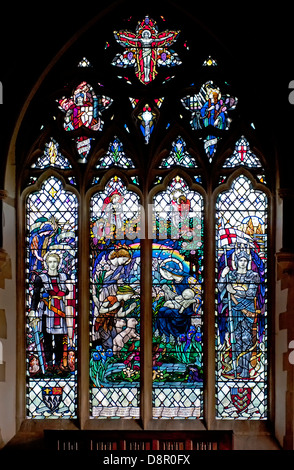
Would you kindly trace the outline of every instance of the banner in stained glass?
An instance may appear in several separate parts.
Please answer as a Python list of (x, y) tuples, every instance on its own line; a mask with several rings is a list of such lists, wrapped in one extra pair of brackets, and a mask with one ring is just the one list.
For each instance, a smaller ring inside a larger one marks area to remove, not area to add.
[(120, 178), (115, 176), (109, 180), (104, 190), (95, 194), (91, 199), (90, 206), (90, 288), (91, 292), (90, 321), (90, 407), (91, 417), (100, 419), (115, 418), (139, 418), (140, 394), (140, 231), (141, 213), (140, 200), (137, 194), (127, 190)]
[(251, 182), (247, 177), (240, 175), (233, 182), (230, 190), (223, 192), (218, 196), (216, 208), (217, 226), (216, 238), (217, 256), (216, 284), (217, 288), (216, 299), (216, 411), (218, 419), (266, 419), (267, 415), (267, 226), (268, 203), (266, 194), (262, 191), (254, 189)]
[(28, 196), (26, 204), (27, 235), (26, 242), (26, 280), (27, 342), (26, 353), (27, 375), (27, 417), (36, 419), (49, 418), (76, 418), (77, 394), (77, 372), (76, 368), (77, 336), (77, 237), (78, 205), (76, 195), (64, 190), (61, 181), (53, 176), (44, 181), (39, 191), (33, 192)]
[(162, 419), (195, 419), (203, 416), (203, 371), (202, 334), (203, 256), (203, 197), (195, 191), (190, 190), (187, 184), (182, 177), (176, 176), (165, 191), (159, 193), (154, 197), (153, 208), (153, 225), (154, 229), (153, 240), (152, 266), (153, 336), (152, 364), (153, 368), (153, 418)]

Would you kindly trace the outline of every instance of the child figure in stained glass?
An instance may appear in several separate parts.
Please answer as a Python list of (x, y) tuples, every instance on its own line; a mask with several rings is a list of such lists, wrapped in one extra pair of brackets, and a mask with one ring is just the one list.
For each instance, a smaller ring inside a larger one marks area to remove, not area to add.
[(109, 295), (101, 304), (96, 311), (98, 315), (94, 319), (92, 340), (96, 343), (102, 346), (104, 350), (112, 349), (113, 345), (113, 340), (118, 333), (116, 327), (116, 320), (119, 319), (124, 318), (136, 308), (137, 304), (134, 302), (125, 310), (125, 302), (131, 298), (136, 293), (130, 286), (124, 285), (126, 286), (118, 286), (116, 295)]
[(176, 295), (173, 300), (167, 300), (159, 310), (155, 323), (155, 330), (158, 329), (159, 333), (166, 336), (166, 341), (169, 342), (171, 334), (175, 339), (188, 332), (191, 325), (191, 315), (195, 312), (191, 306), (196, 303), (195, 294), (192, 289), (187, 288), (183, 290), (182, 295)]

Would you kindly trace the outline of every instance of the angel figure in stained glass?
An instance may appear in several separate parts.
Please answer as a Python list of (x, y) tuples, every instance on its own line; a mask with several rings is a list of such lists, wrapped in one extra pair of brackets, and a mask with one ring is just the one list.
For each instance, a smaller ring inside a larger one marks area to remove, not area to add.
[[(236, 245), (227, 250), (220, 260), (220, 272), (218, 282), (218, 292), (219, 326), (221, 341), (228, 342), (231, 353), (232, 364), (228, 368), (223, 371), (228, 378), (231, 374), (236, 377), (248, 379), (254, 375), (254, 369), (258, 366), (257, 359), (257, 349), (263, 333), (262, 308), (265, 302), (264, 293), (264, 265), (257, 252), (253, 249), (243, 244)], [(259, 337), (257, 335), (258, 329)]]
[(148, 84), (153, 80), (157, 74), (156, 66), (160, 61), (160, 65), (175, 65), (180, 62), (177, 54), (173, 53), (173, 56), (165, 47), (171, 45), (178, 37), (179, 31), (166, 31), (159, 33), (155, 22), (147, 16), (138, 26), (135, 33), (127, 31), (115, 31), (114, 36), (118, 43), (127, 48), (123, 55), (117, 54), (112, 64), (122, 67), (130, 65), (135, 65), (136, 71), (136, 75), (143, 84)]
[(110, 195), (106, 197), (103, 203), (102, 212), (102, 217), (105, 217), (106, 222), (105, 227), (105, 236), (108, 237), (115, 232), (118, 237), (118, 233), (122, 234), (123, 226), (123, 207), (122, 203), (123, 201), (123, 197), (116, 188)]

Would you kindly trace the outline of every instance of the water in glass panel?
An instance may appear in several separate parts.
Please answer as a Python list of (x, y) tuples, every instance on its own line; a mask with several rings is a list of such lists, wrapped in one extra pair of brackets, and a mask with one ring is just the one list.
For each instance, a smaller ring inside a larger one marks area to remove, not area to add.
[(217, 234), (216, 245), (217, 249), (216, 331), (216, 397), (217, 417), (224, 419), (265, 419), (267, 415), (267, 270), (267, 215), (268, 207), (266, 193), (253, 189), (251, 181), (242, 175), (233, 181), (231, 189), (220, 194), (217, 200)]
[(28, 196), (26, 206), (27, 227), (26, 250), (26, 270), (27, 346), (26, 350), (27, 372), (27, 418), (72, 418), (76, 416), (77, 381), (76, 360), (77, 330), (77, 219), (77, 197), (70, 192), (65, 191), (60, 181), (56, 177), (51, 177), (42, 183), (41, 190), (32, 193)]
[(140, 216), (140, 200), (137, 194), (128, 190), (119, 178), (115, 176), (107, 184), (104, 191), (98, 192), (91, 198), (90, 209), (90, 284), (91, 294), (90, 317), (90, 399), (91, 417), (96, 418), (139, 418), (140, 352)]
[(176, 176), (165, 191), (161, 192), (154, 197), (153, 214), (153, 228), (154, 228), (152, 265), (153, 335), (153, 418), (193, 419), (202, 417), (203, 407), (202, 307), (203, 281), (203, 198), (199, 193), (190, 190), (183, 178)]

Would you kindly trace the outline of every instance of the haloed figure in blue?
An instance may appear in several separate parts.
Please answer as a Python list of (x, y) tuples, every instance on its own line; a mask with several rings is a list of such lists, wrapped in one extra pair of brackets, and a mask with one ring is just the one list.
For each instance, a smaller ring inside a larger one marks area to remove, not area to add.
[(169, 342), (171, 334), (174, 338), (178, 338), (179, 336), (188, 332), (191, 325), (191, 317), (195, 312), (193, 305), (197, 302), (194, 291), (190, 287), (190, 283), (191, 277), (185, 272), (183, 270), (178, 263), (172, 260), (170, 260), (162, 264), (160, 271), (162, 278), (165, 301), (163, 305), (159, 310), (157, 316), (154, 326), (155, 332), (158, 328), (159, 333), (166, 336), (166, 342)]
[(227, 293), (229, 300), (229, 315), (231, 318), (231, 326), (233, 330), (231, 337), (232, 346), (233, 366), (234, 371), (238, 376), (249, 379), (250, 363), (252, 356), (252, 352), (255, 346), (256, 340), (253, 334), (254, 325), (256, 322), (256, 299), (257, 289), (260, 282), (260, 278), (258, 273), (250, 269), (251, 257), (250, 253), (245, 250), (241, 250), (235, 253), (235, 265), (236, 269), (230, 270), (229, 265), (223, 269), (218, 286), (219, 291), (222, 297)]

